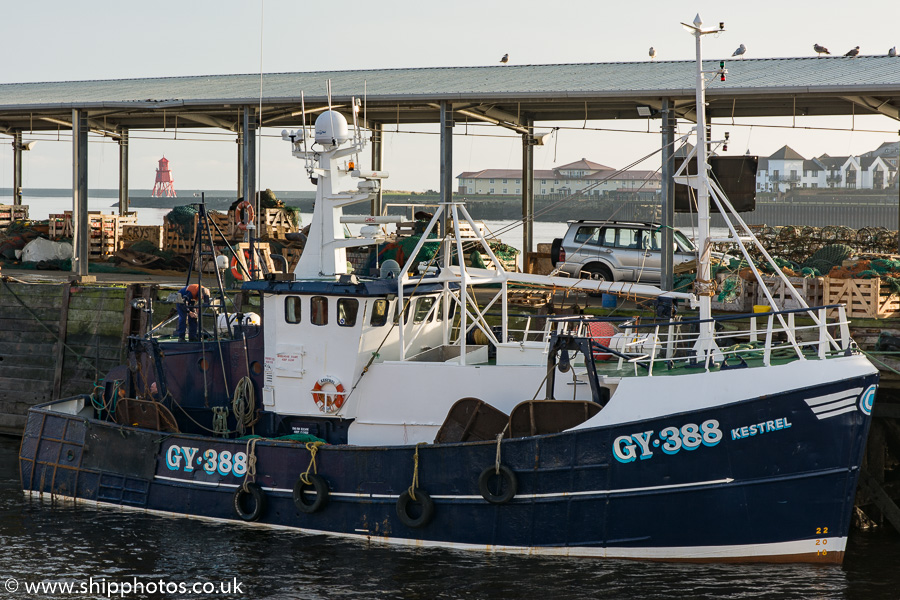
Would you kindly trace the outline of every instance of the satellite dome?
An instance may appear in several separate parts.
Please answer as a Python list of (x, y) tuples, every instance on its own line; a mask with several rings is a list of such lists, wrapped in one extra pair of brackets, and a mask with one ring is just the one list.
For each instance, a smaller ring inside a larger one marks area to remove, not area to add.
[(341, 145), (350, 139), (350, 135), (347, 120), (341, 113), (332, 110), (328, 110), (319, 115), (315, 123), (315, 142), (329, 148)]

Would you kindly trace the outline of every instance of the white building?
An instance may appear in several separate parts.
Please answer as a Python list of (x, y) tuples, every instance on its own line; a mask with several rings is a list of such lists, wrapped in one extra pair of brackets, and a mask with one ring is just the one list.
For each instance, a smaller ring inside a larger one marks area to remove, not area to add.
[(891, 186), (896, 172), (896, 167), (882, 157), (873, 152), (862, 156), (852, 156), (832, 157), (825, 154), (813, 159), (806, 159), (788, 146), (784, 146), (767, 158), (760, 158), (756, 181), (757, 191), (782, 192), (800, 188), (884, 189)]
[[(661, 186), (661, 178), (658, 171), (633, 170), (618, 172), (611, 167), (583, 159), (550, 170), (534, 170), (534, 195), (569, 194), (584, 191), (587, 196), (602, 196), (614, 191), (657, 192)], [(458, 182), (458, 193), (476, 195), (520, 196), (522, 192), (522, 171), (517, 169), (487, 169), (476, 172), (464, 172), (457, 176)]]

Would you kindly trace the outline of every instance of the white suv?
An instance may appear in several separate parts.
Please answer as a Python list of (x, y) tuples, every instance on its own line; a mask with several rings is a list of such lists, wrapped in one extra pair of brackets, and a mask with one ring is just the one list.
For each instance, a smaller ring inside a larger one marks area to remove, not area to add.
[[(659, 283), (661, 279), (661, 252), (662, 238), (660, 225), (656, 223), (572, 220), (564, 237), (553, 240), (551, 251), (551, 262), (563, 272), (571, 276), (606, 281), (629, 281), (651, 283)], [(696, 259), (696, 246), (684, 234), (676, 230), (674, 234), (675, 244), (673, 266)]]

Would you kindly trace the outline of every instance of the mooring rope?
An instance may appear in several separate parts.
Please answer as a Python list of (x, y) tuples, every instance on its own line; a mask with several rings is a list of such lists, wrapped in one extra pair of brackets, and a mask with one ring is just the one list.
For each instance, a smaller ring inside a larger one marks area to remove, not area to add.
[(419, 455), (418, 451), (420, 445), (424, 445), (428, 442), (420, 442), (415, 445), (414, 464), (414, 472), (411, 486), (410, 486), (408, 491), (411, 499), (416, 502), (416, 500), (414, 489), (418, 487), (419, 461)]
[(257, 459), (255, 452), (256, 444), (262, 438), (252, 438), (247, 441), (246, 451), (247, 457), (247, 470), (244, 482), (242, 488), (244, 492), (249, 492), (249, 485), (256, 482), (256, 471)]
[(300, 476), (300, 480), (306, 485), (311, 485), (309, 478), (310, 469), (315, 474), (317, 474), (316, 455), (320, 446), (326, 445), (326, 443), (322, 441), (313, 441), (305, 444), (306, 449), (310, 452), (311, 458), (307, 470)]
[(496, 436), (497, 442), (496, 448), (495, 465), (495, 475), (499, 475), (500, 471), (501, 459), (501, 442), (510, 424), (507, 422), (503, 430)]

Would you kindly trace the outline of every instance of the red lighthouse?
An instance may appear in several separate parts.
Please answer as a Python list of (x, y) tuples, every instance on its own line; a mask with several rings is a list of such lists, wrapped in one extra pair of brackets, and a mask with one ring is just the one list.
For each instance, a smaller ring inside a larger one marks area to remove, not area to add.
[(176, 193), (173, 186), (174, 180), (169, 169), (169, 161), (164, 157), (159, 160), (159, 166), (156, 171), (156, 178), (154, 187), (151, 194), (152, 197), (176, 197)]

